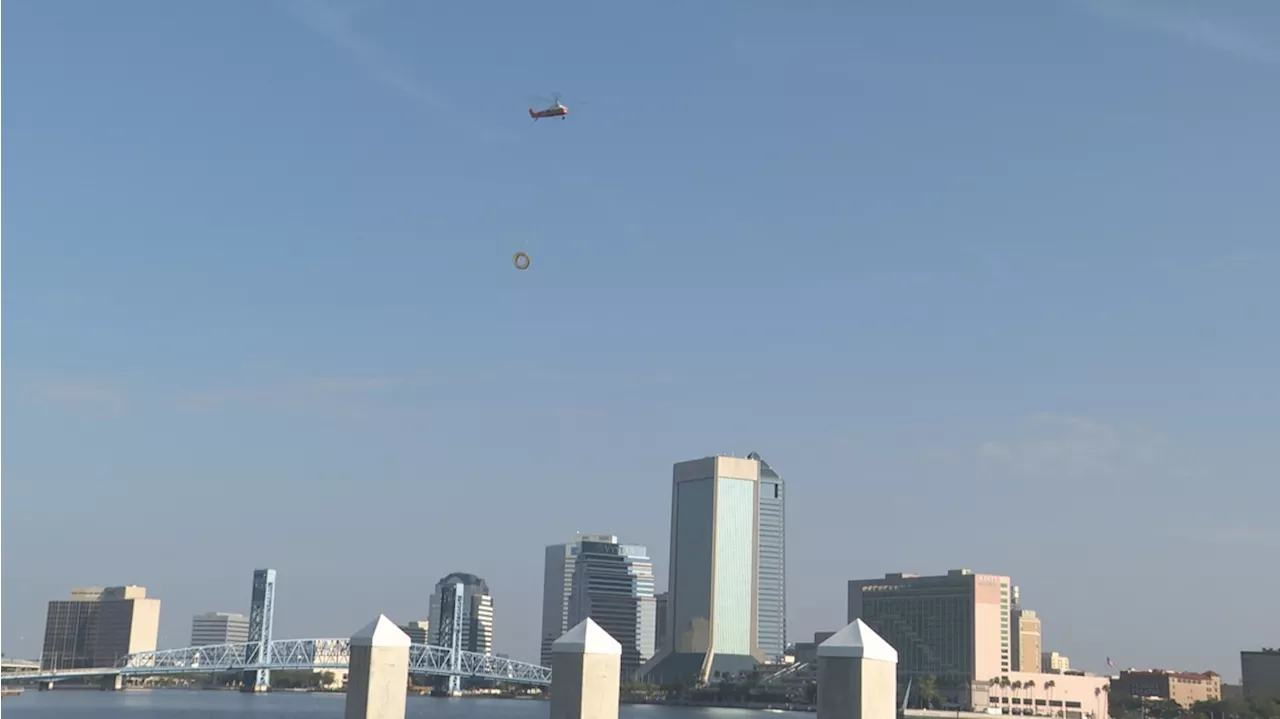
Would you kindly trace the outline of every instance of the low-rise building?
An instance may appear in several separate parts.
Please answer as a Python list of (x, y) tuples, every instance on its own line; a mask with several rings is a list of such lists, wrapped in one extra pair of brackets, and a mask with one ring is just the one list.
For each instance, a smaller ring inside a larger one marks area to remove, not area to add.
[(1070, 665), (1069, 658), (1055, 651), (1042, 652), (1042, 671), (1049, 673), (1058, 673), (1070, 670)]
[[(1109, 677), (1079, 672), (1051, 673), (1009, 672), (986, 684), (986, 703), (993, 713), (1050, 717), (1066, 719), (1083, 719), (1087, 717), (1108, 719), (1108, 685), (1112, 683)], [(974, 687), (974, 709), (982, 706), (979, 700), (981, 693)]]
[(1189, 708), (1198, 701), (1219, 701), (1222, 696), (1220, 676), (1215, 672), (1178, 672), (1158, 669), (1150, 670), (1129, 669), (1122, 671), (1117, 679), (1112, 682), (1112, 692), (1117, 696), (1155, 697), (1172, 700), (1185, 708)]

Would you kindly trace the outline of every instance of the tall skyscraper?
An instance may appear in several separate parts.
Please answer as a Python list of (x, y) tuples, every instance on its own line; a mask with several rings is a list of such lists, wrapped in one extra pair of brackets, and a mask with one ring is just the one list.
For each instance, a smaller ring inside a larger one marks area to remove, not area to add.
[(706, 679), (716, 672), (736, 673), (751, 669), (763, 659), (757, 641), (759, 488), (760, 464), (757, 460), (720, 456), (677, 463), (673, 469), (668, 622), (666, 647), (643, 667), (642, 674), (649, 681), (666, 684)]
[(546, 546), (545, 552), (540, 659), (542, 666), (551, 666), (551, 644), (573, 626), (569, 621), (569, 603), (576, 560), (583, 541), (610, 542), (617, 543), (617, 538), (611, 535), (579, 535), (571, 542)]
[(568, 624), (571, 628), (589, 617), (621, 644), (621, 669), (623, 677), (631, 677), (654, 653), (655, 612), (653, 567), (644, 546), (619, 544), (614, 537), (611, 541), (582, 541), (576, 560), (571, 592)]
[(487, 582), (476, 575), (465, 573), (452, 573), (441, 579), (436, 585), (430, 601), (429, 626), (433, 645), (448, 647), (452, 646), (454, 631), (458, 633), (460, 648), (465, 651), (491, 654), (493, 646), (494, 605)]
[(194, 647), (248, 642), (249, 628), (249, 617), (239, 613), (217, 612), (208, 612), (193, 616), (192, 623), (190, 645)]
[[(260, 660), (267, 663), (272, 659), (269, 655), (273, 634), (274, 605), (276, 582), (276, 571), (270, 568), (254, 570), (252, 582), (248, 645), (246, 649), (246, 664), (258, 664)], [(241, 692), (260, 692), (270, 690), (270, 669), (250, 669), (242, 674)]]
[(1005, 576), (978, 574), (959, 568), (939, 577), (897, 573), (879, 579), (849, 580), (847, 622), (860, 618), (899, 651), (898, 672), (901, 677), (929, 675), (961, 682), (984, 682), (1012, 670), (1010, 642), (1010, 579)]
[(757, 640), (760, 651), (768, 662), (781, 662), (787, 642), (785, 482), (757, 453), (750, 453), (747, 458), (759, 462), (757, 593)]
[(71, 590), (71, 600), (49, 601), (41, 663), (41, 669), (69, 669), (111, 667), (119, 659), (130, 654), (156, 650), (161, 602), (155, 598), (148, 598), (144, 587), (131, 585), (111, 587), (82, 587)]

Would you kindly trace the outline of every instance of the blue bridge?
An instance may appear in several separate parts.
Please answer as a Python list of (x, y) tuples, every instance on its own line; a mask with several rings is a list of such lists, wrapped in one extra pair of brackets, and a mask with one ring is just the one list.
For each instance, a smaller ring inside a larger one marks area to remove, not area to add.
[[(349, 639), (271, 640), (266, 652), (260, 652), (258, 642), (224, 644), (136, 653), (121, 658), (114, 667), (78, 669), (22, 671), (0, 674), (0, 682), (7, 684), (22, 682), (55, 682), (80, 679), (222, 673), (269, 670), (344, 670), (348, 669)], [(409, 674), (479, 679), (532, 686), (549, 686), (551, 679), (551, 669), (541, 666), (480, 653), (429, 645), (411, 644)]]

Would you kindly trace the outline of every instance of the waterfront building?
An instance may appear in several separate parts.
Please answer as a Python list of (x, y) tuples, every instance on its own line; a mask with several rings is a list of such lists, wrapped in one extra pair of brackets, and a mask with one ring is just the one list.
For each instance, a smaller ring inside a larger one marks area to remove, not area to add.
[(49, 601), (41, 662), (41, 670), (55, 670), (112, 667), (118, 659), (130, 654), (156, 650), (161, 602), (155, 598), (147, 598), (145, 587), (130, 585), (110, 587), (83, 587), (72, 589), (71, 599)]
[(747, 458), (759, 462), (757, 572), (757, 644), (766, 661), (776, 663), (781, 661), (787, 645), (786, 602), (786, 540), (785, 481), (756, 453), (750, 453)]
[(764, 660), (757, 643), (758, 591), (758, 543), (760, 462), (752, 459), (718, 456), (677, 463), (673, 468), (667, 631), (664, 649), (644, 666), (641, 673), (647, 681), (661, 684), (705, 680), (716, 673), (736, 674), (751, 670)]
[(429, 628), (432, 639), (431, 644), (452, 648), (454, 631), (459, 632), (461, 650), (492, 655), (494, 623), (494, 604), (487, 581), (473, 574), (457, 572), (446, 576), (437, 583), (430, 600)]
[(610, 541), (582, 541), (576, 559), (571, 588), (568, 625), (573, 627), (589, 618), (621, 644), (621, 671), (623, 677), (631, 677), (654, 653), (655, 612), (653, 568), (645, 547), (618, 543), (615, 537)]
[[(977, 681), (973, 686), (973, 705), (961, 700), (962, 704), (976, 711), (984, 711), (993, 715), (1015, 715), (1049, 717), (1057, 719), (1109, 719), (1108, 688), (1111, 683), (1110, 677), (1078, 672), (1067, 674), (1035, 673), (1011, 671), (998, 677), (1009, 680), (1007, 685), (992, 686), (990, 680), (997, 677), (989, 677), (987, 682)], [(949, 690), (944, 688), (942, 693), (947, 694)]]
[(249, 618), (246, 614), (223, 612), (209, 612), (196, 615), (192, 618), (190, 645), (194, 647), (248, 642), (249, 630)]
[(569, 623), (569, 603), (576, 560), (584, 541), (617, 543), (617, 537), (610, 535), (579, 534), (570, 542), (550, 545), (545, 547), (540, 657), (541, 665), (551, 667), (551, 644), (575, 624)]
[(891, 573), (880, 579), (852, 580), (848, 583), (847, 622), (860, 618), (899, 652), (898, 673), (903, 684), (907, 678), (929, 675), (958, 684), (982, 682), (1014, 670), (1010, 645), (1011, 583), (1007, 576), (974, 573), (964, 568), (937, 576)]
[(398, 627), (410, 638), (411, 643), (416, 644), (425, 645), (430, 643), (430, 637), (429, 630), (430, 624), (429, 620), (421, 620), (417, 621), (412, 621)]

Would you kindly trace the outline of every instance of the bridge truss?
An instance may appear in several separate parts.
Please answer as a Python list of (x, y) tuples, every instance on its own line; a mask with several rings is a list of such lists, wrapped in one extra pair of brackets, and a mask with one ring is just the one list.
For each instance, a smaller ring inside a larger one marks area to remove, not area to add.
[[(347, 670), (349, 657), (349, 639), (300, 639), (271, 641), (264, 661), (252, 662), (247, 657), (259, 657), (257, 642), (225, 644), (137, 653), (122, 658), (111, 668), (60, 670), (3, 674), (2, 681), (59, 681), (68, 679), (113, 676), (144, 676), (233, 672), (251, 670)], [(551, 669), (542, 666), (489, 655), (429, 645), (411, 644), (409, 673), (453, 677), (463, 677), (534, 686), (548, 686), (551, 680)]]

